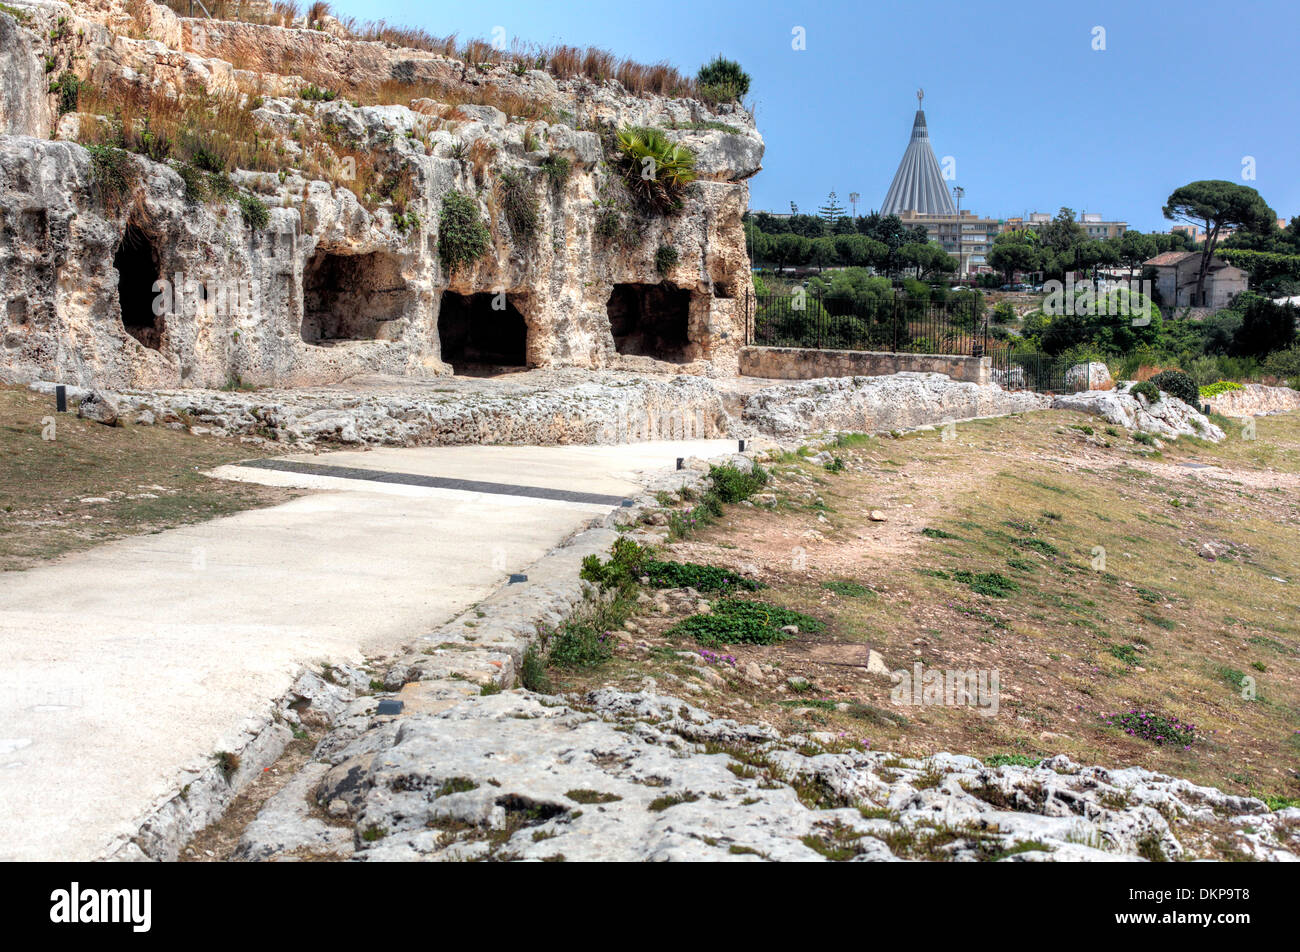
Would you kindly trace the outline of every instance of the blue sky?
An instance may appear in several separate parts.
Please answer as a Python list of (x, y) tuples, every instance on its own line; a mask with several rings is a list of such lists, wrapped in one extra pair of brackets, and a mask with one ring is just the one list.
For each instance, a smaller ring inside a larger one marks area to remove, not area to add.
[[(752, 209), (815, 211), (833, 188), (847, 208), (849, 192), (860, 192), (859, 214), (880, 205), (907, 142), (919, 87), (925, 88), (927, 119), (937, 157), (952, 156), (965, 207), (996, 218), (1067, 207), (1125, 220), (1143, 230), (1168, 230), (1160, 209), (1172, 189), (1195, 179), (1220, 178), (1252, 185), (1285, 219), (1300, 214), (1300, 88), (1295, 81), (1295, 42), (1300, 33), (1300, 7), (1295, 0), (1128, 2), (849, 2), (776, 3), (765, 0), (658, 0), (654, 3), (616, 3), (581, 0), (406, 4), (381, 0), (342, 0), (333, 4), (340, 14), (422, 26), (435, 33), (490, 39), (495, 26), (524, 41), (595, 45), (647, 63), (666, 59), (688, 74), (718, 52), (739, 61), (754, 78), (750, 98), (767, 145), (763, 171), (751, 181)], [(805, 30), (806, 50), (792, 50), (792, 29)], [(1095, 27), (1104, 28), (1105, 50), (1093, 50)], [(1255, 180), (1243, 180), (1243, 160), (1254, 159)]]

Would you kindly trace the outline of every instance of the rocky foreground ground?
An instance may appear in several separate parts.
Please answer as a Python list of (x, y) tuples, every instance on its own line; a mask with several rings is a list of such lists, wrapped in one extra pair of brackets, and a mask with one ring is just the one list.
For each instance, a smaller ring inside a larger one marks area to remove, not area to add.
[[(328, 724), (308, 759), (241, 829), (231, 858), (250, 860), (791, 860), (1150, 861), (1219, 858), (1289, 861), (1300, 855), (1300, 807), (1273, 811), (1262, 801), (1137, 767), (1119, 769), (1082, 765), (1063, 755), (983, 761), (951, 752), (912, 758), (874, 749), (863, 738), (824, 730), (785, 734), (758, 718), (720, 717), (676, 696), (680, 685), (647, 677), (637, 690), (601, 688), (554, 696), (516, 688), (525, 651), (543, 629), (556, 627), (595, 592), (577, 576), (583, 556), (604, 553), (621, 536), (653, 542), (663, 531), (640, 518), (652, 499), (643, 497), (638, 508), (620, 510), (528, 568), (528, 582), (507, 587), (448, 624), (414, 638), (406, 652), (365, 672), (341, 666), (302, 675), (293, 692), (248, 729), (247, 742), (232, 764), (218, 761), (147, 820), (141, 835), (115, 852), (118, 858), (193, 856), (189, 835), (220, 815), (234, 793), (259, 775), (295, 737)], [(699, 490), (708, 478), (702, 461), (689, 461), (689, 469), (646, 488), (653, 493), (675, 479)], [(706, 686), (722, 678), (702, 655), (691, 663)], [(668, 590), (662, 598), (685, 598), (691, 593)], [(723, 460), (744, 467), (746, 457)]]
[(1137, 768), (1118, 770), (1081, 766), (1062, 756), (1031, 766), (988, 766), (971, 757), (943, 753), (919, 761), (862, 749), (830, 734), (780, 737), (771, 728), (718, 719), (649, 685), (637, 694), (604, 689), (564, 700), (517, 691), (465, 699), (437, 713), (376, 718), (373, 697), (355, 702), (313, 761), (270, 801), (244, 833), (236, 855), (245, 859), (327, 858), (381, 860), (878, 860), (1158, 860), (1194, 858), (1209, 837), (1230, 838), (1245, 859), (1294, 860), (1300, 845), (1300, 807), (1271, 813), (1264, 803)]

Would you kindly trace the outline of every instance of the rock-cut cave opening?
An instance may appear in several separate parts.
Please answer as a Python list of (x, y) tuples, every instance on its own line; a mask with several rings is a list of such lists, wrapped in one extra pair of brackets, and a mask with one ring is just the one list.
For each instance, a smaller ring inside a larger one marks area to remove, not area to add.
[(122, 324), (125, 331), (146, 347), (156, 350), (160, 349), (165, 326), (164, 316), (154, 314), (154, 303), (157, 293), (153, 288), (160, 278), (160, 256), (157, 248), (146, 233), (133, 223), (129, 222), (114, 254), (113, 267), (118, 271), (118, 292)]
[(306, 343), (325, 346), (342, 341), (374, 340), (381, 338), (383, 325), (406, 317), (414, 300), (414, 294), (403, 277), (400, 262), (395, 256), (381, 252), (354, 254), (319, 250), (309, 262), (304, 273), (304, 300), (301, 336)]
[(691, 298), (691, 292), (668, 283), (658, 284), (615, 284), (607, 304), (607, 312), (616, 349), (620, 354), (650, 357), (667, 362), (686, 363), (692, 359), (688, 327)]
[(467, 369), (520, 368), (526, 366), (527, 326), (521, 313), (505, 294), (488, 292), (466, 295), (449, 291), (443, 291), (438, 319), (438, 327), (442, 360), (452, 364), (458, 373)]

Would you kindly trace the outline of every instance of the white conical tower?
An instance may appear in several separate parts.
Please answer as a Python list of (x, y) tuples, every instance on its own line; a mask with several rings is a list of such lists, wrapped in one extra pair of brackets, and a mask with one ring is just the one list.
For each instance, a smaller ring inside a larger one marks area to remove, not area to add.
[(918, 90), (918, 108), (915, 117), (910, 140), (880, 211), (881, 214), (901, 214), (907, 210), (923, 215), (956, 215), (956, 210), (931, 145), (923, 109), (919, 108), (923, 100), (923, 90)]

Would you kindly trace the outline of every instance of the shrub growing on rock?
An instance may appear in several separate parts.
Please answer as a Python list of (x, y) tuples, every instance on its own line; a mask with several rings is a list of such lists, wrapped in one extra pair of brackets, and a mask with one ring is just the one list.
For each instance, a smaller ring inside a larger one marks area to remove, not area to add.
[(738, 101), (750, 91), (751, 78), (738, 63), (719, 55), (699, 70), (696, 80), (701, 99), (710, 104)]
[(604, 589), (619, 589), (632, 585), (643, 575), (647, 574), (647, 567), (652, 558), (652, 550), (630, 539), (620, 537), (612, 546), (610, 560), (602, 562), (597, 555), (589, 555), (583, 559), (580, 578), (597, 584)]
[(554, 188), (563, 188), (571, 173), (572, 165), (570, 159), (562, 155), (552, 155), (546, 157), (540, 164), (540, 169)]
[(49, 90), (58, 96), (58, 115), (62, 116), (77, 110), (82, 82), (72, 71), (64, 71), (56, 80), (51, 82)]
[(1199, 409), (1199, 389), (1191, 376), (1178, 370), (1167, 370), (1153, 376), (1149, 382), (1162, 391), (1181, 400), (1190, 406)]
[(265, 228), (269, 222), (269, 210), (262, 200), (252, 194), (243, 194), (238, 197), (238, 202), (244, 223), (253, 230), (260, 230)]
[(673, 142), (659, 129), (640, 127), (627, 127), (616, 131), (615, 138), (618, 163), (629, 191), (644, 205), (662, 211), (674, 211), (682, 207), (681, 192), (696, 178), (694, 153), (686, 146)]
[(665, 275), (678, 263), (680, 256), (678, 251), (674, 246), (668, 245), (661, 245), (657, 250), (655, 256), (655, 267), (657, 272), (661, 275)]
[(1152, 405), (1160, 401), (1160, 390), (1152, 381), (1144, 381), (1135, 384), (1130, 387), (1128, 393), (1136, 397), (1140, 395), (1146, 399), (1148, 405)]
[(729, 464), (718, 466), (711, 466), (709, 473), (713, 483), (713, 490), (721, 502), (734, 503), (744, 500), (764, 486), (768, 480), (768, 473), (755, 463), (752, 472), (747, 473)]
[(442, 264), (449, 274), (454, 274), (461, 266), (471, 265), (486, 253), (490, 244), (490, 233), (480, 213), (476, 202), (470, 197), (458, 191), (450, 191), (443, 197), (439, 228), (439, 256)]
[(539, 218), (539, 203), (531, 182), (523, 171), (509, 170), (500, 174), (498, 184), (505, 216), (512, 233), (518, 240), (528, 241), (536, 234)]
[(87, 146), (91, 161), (91, 178), (97, 189), (106, 209), (114, 213), (122, 207), (139, 181), (139, 172), (130, 155), (123, 150), (107, 146)]

